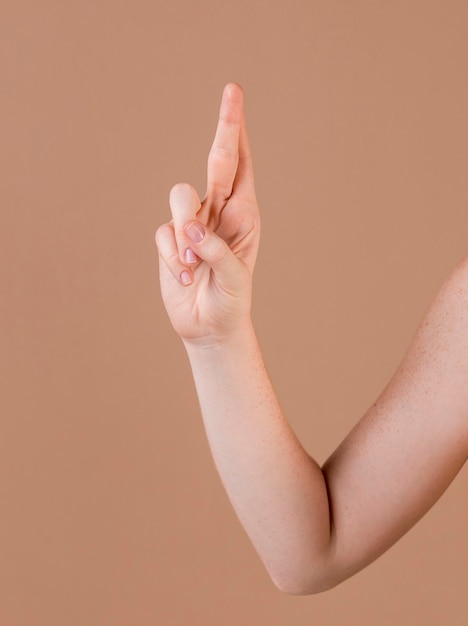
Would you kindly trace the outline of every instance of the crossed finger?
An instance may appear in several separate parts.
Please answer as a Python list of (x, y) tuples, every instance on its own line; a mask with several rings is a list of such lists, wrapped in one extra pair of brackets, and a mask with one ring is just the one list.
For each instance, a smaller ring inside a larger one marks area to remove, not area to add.
[(252, 161), (246, 127), (243, 103), (243, 89), (237, 83), (228, 83), (223, 91), (218, 124), (214, 140), (208, 158), (207, 181), (207, 193), (201, 203), (194, 188), (186, 184), (178, 184), (171, 190), (170, 201), (174, 229), (180, 260), (188, 264), (197, 264), (197, 259), (190, 255), (189, 244), (183, 229), (189, 220), (198, 219), (207, 224), (212, 221), (217, 224), (219, 215), (234, 191), (244, 196), (255, 197)]

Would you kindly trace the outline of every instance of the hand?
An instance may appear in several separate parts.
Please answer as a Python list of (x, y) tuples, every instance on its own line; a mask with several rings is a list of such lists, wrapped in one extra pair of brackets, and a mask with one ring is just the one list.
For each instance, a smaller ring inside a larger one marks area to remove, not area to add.
[(160, 226), (155, 234), (159, 255), (160, 281), (163, 300), (173, 327), (186, 344), (211, 345), (221, 342), (232, 333), (246, 320), (250, 319), (252, 276), (258, 249), (260, 230), (260, 217), (255, 192), (252, 162), (245, 121), (242, 87), (230, 82), (224, 88), (216, 134), (208, 159), (207, 180), (207, 191), (202, 202), (193, 187), (185, 183), (175, 184), (170, 193), (171, 222)]

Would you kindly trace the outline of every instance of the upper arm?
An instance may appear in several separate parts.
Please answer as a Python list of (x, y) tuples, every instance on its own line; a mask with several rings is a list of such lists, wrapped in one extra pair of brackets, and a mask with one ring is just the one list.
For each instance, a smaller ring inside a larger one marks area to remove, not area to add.
[(464, 464), (468, 451), (468, 260), (464, 259), (443, 285), (418, 330), (414, 340), (396, 373), (381, 395), (324, 465), (323, 471), (328, 491), (331, 523), (330, 570), (335, 583), (350, 576), (374, 560), (410, 529), (439, 498)]

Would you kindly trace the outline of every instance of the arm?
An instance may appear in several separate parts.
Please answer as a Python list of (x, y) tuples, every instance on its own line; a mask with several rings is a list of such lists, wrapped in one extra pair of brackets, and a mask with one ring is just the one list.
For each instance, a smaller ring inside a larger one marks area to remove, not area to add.
[[(183, 341), (190, 360), (210, 448), (220, 477), (236, 512), (273, 581), (283, 591), (296, 594), (314, 593), (331, 587), (368, 565), (407, 531), (441, 495), (466, 460), (468, 444), (466, 380), (468, 376), (468, 262), (461, 263), (443, 287), (424, 320), (405, 359), (384, 392), (321, 469), (303, 448), (283, 415), (264, 365), (250, 317), (252, 275), (258, 246), (260, 223), (240, 87), (230, 84), (224, 91), (218, 128), (208, 162), (207, 196), (201, 202), (191, 186), (179, 184), (170, 193), (173, 221), (159, 228), (156, 237), (159, 251), (162, 295), (172, 323)], [(191, 225), (195, 225), (195, 240), (191, 238)]]

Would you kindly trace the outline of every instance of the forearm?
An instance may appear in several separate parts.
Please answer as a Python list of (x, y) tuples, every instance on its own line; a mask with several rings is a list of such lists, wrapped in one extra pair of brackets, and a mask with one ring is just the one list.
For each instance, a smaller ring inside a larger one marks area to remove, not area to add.
[(321, 586), (328, 587), (327, 568), (330, 539), (329, 509), (326, 485), (321, 469), (310, 457), (298, 441), (283, 414), (266, 371), (252, 324), (248, 322), (230, 340), (214, 347), (197, 347), (186, 344), (195, 382), (210, 448), (224, 487), (239, 518), (275, 584), (282, 590), (291, 593), (306, 593)]
[(260, 233), (260, 217), (255, 192), (252, 163), (243, 110), (243, 92), (238, 85), (228, 84), (224, 90), (217, 130), (208, 161), (207, 193), (202, 201), (191, 185), (176, 184), (170, 192), (171, 222), (161, 226), (156, 233), (160, 262), (161, 292), (173, 327), (183, 340), (190, 359), (210, 447), (223, 484), (239, 518), (275, 584), (288, 594), (312, 593), (328, 589), (365, 567), (393, 544), (437, 501), (466, 460), (468, 445), (467, 411), (468, 297), (468, 259), (464, 259), (444, 285), (422, 323), (410, 350), (387, 387), (321, 469), (300, 445), (281, 410), (265, 368), (251, 321), (240, 322), (250, 311), (252, 280)]

